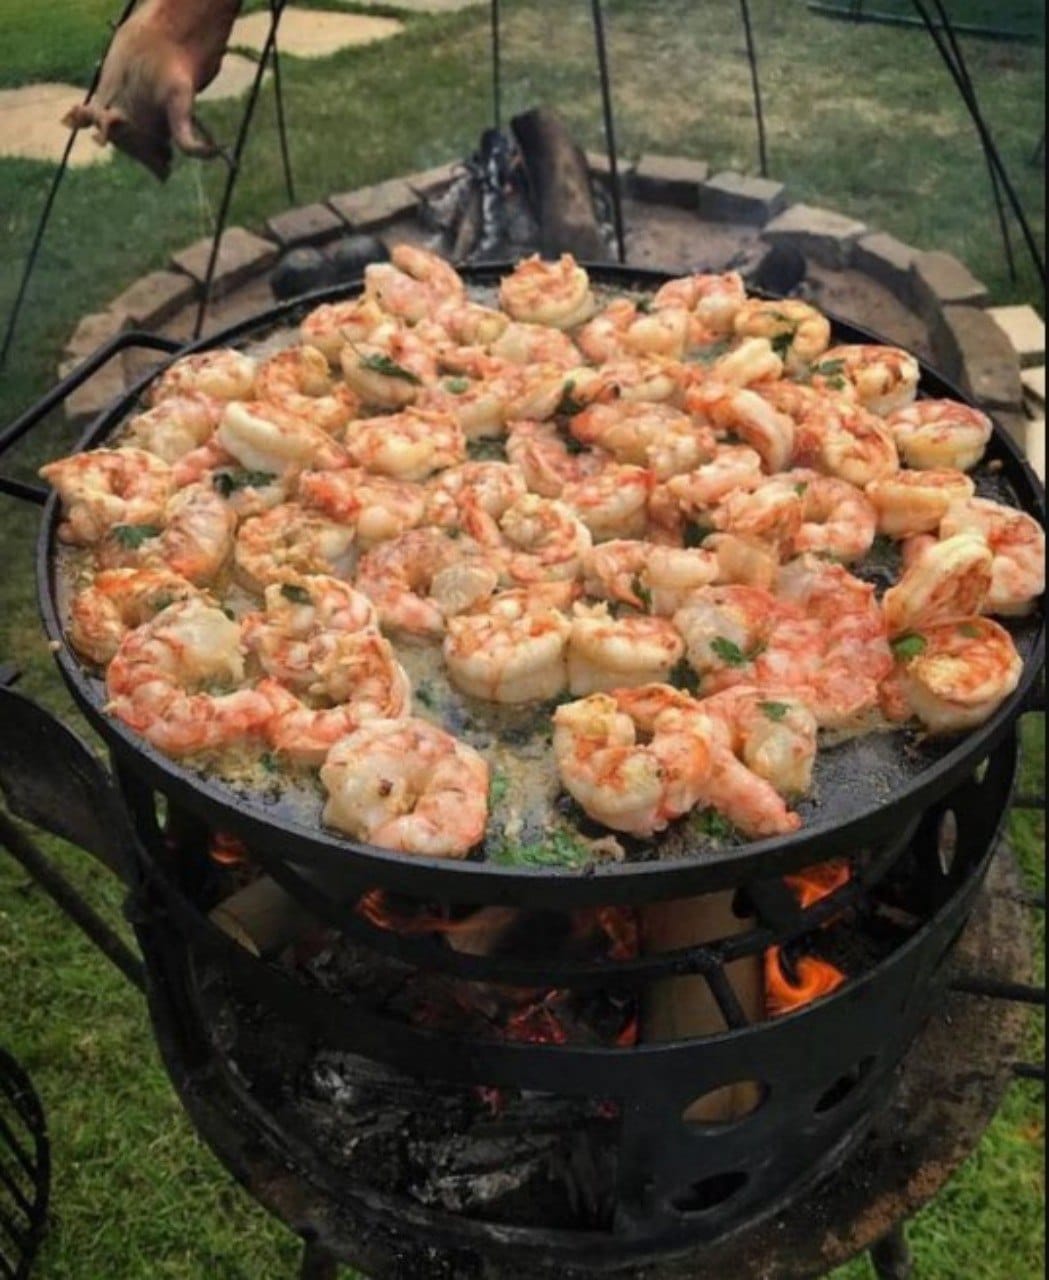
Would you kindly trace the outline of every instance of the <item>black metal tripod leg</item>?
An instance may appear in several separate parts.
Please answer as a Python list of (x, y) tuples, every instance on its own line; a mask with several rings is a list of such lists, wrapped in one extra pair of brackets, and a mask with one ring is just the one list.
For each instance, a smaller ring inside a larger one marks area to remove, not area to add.
[(871, 1258), (878, 1280), (910, 1280), (914, 1273), (914, 1261), (907, 1241), (904, 1226), (899, 1226), (871, 1249)]
[(304, 1247), (299, 1275), (299, 1280), (337, 1280), (337, 1264), (335, 1259), (319, 1245), (314, 1242), (307, 1242)]

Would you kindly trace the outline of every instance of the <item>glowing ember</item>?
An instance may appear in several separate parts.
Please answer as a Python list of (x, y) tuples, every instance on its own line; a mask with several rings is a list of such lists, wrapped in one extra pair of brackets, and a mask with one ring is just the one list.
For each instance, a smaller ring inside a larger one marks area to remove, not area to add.
[(510, 1017), (505, 1024), (504, 1033), (506, 1040), (513, 1042), (552, 1045), (565, 1045), (568, 1041), (568, 1034), (563, 1024), (551, 1006), (557, 1002), (561, 994), (555, 991), (549, 993), (543, 1000)]
[(213, 861), (220, 865), (232, 867), (241, 865), (248, 861), (248, 850), (246, 845), (234, 836), (221, 832), (213, 832), (209, 848), (209, 855)]
[(793, 968), (794, 972), (790, 974), (784, 962), (781, 948), (776, 947), (767, 952), (765, 966), (767, 1007), (771, 1016), (783, 1016), (830, 994), (845, 983), (847, 977), (834, 966), (816, 957), (801, 957)]
[(797, 895), (802, 909), (808, 909), (832, 894), (849, 882), (851, 878), (851, 871), (847, 862), (843, 860), (837, 860), (809, 868), (795, 875), (785, 877), (785, 882)]

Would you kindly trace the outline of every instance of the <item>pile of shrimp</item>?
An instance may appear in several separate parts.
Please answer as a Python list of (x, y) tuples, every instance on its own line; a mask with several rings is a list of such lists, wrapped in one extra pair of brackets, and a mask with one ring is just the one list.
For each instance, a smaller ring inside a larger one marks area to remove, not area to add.
[[(81, 587), (71, 604), (67, 636), (82, 658), (106, 670), (110, 712), (161, 752), (182, 757), (235, 751), (318, 771), (328, 797), (324, 823), (359, 840), (412, 855), (463, 859), (486, 840), (491, 769), (483, 755), (427, 716), (401, 663), (406, 645), (439, 649), (448, 681), (465, 697), (505, 706), (554, 703), (551, 770), (589, 818), (610, 831), (646, 840), (692, 814), (716, 810), (750, 840), (795, 832), (821, 744), (836, 737), (916, 724), (933, 736), (962, 733), (984, 722), (1019, 686), (1022, 658), (1000, 621), (1034, 611), (1044, 590), (1045, 534), (1031, 517), (978, 495), (972, 475), (993, 436), (989, 419), (963, 404), (919, 398), (919, 366), (907, 352), (887, 346), (834, 346), (829, 321), (808, 302), (749, 299), (738, 274), (699, 275), (670, 282), (653, 297), (601, 299), (574, 259), (524, 261), (501, 285), (498, 310), (477, 304), (452, 266), (418, 247), (397, 246), (389, 262), (369, 268), (363, 297), (319, 308), (302, 323), (298, 343), (263, 360), (223, 349), (177, 361), (160, 377), (119, 443), (44, 467), (64, 506), (60, 536), (77, 551)], [(878, 538), (897, 543), (904, 568), (886, 592), (856, 576)]]

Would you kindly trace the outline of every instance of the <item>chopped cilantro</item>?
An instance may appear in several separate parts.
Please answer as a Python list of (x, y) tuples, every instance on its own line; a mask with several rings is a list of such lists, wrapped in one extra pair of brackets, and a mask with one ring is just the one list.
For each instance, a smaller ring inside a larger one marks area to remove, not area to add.
[(806, 482), (795, 485), (795, 493), (800, 497), (805, 497), (809, 490), (810, 485)]
[(717, 840), (725, 840), (731, 838), (735, 833), (735, 827), (715, 809), (709, 809), (695, 815), (691, 822), (691, 827), (699, 834)]
[(263, 488), (273, 483), (276, 479), (276, 475), (272, 473), (242, 469), (225, 470), (215, 473), (212, 480), (213, 486), (220, 495), (228, 498), (235, 492), (250, 488)]
[(974, 623), (962, 623), (958, 629), (960, 634), (965, 638), (974, 640), (980, 638), (982, 633), (979, 627)]
[(446, 381), (444, 385), (446, 390), (451, 394), (459, 396), (464, 394), (469, 391), (472, 384), (468, 378), (456, 378)]
[(556, 413), (562, 416), (574, 417), (585, 411), (586, 406), (574, 397), (576, 386), (575, 381), (570, 380), (565, 383), (562, 398)]
[(812, 373), (818, 376), (828, 378), (839, 377), (845, 372), (846, 364), (844, 358), (838, 358), (824, 361), (813, 366)]
[(772, 701), (767, 701), (759, 704), (761, 710), (766, 717), (776, 723), (782, 722), (789, 714), (790, 710), (790, 706), (784, 703)]
[(566, 451), (569, 455), (576, 456), (587, 452), (587, 446), (573, 436), (569, 436), (564, 439), (564, 444)]
[(900, 637), (892, 642), (893, 651), (898, 659), (904, 661), (909, 661), (921, 656), (927, 650), (928, 642), (924, 637), (912, 633)]
[(312, 603), (312, 598), (308, 591), (304, 588), (295, 584), (285, 584), (281, 586), (281, 594), (285, 599), (294, 604), (303, 605), (308, 605)]
[(646, 612), (651, 613), (652, 609), (653, 599), (651, 590), (645, 584), (639, 574), (633, 580), (631, 587), (632, 592), (639, 601)]
[(724, 637), (718, 636), (711, 642), (711, 649), (715, 655), (732, 667), (742, 667), (748, 665), (751, 660), (738, 645)]
[(396, 362), (386, 354), (374, 354), (360, 357), (360, 364), (361, 368), (384, 376), (398, 379), (417, 386), (422, 385), (422, 380), (415, 374)]
[(147, 541), (157, 538), (164, 531), (158, 526), (148, 524), (144, 525), (116, 525), (112, 531), (113, 536), (120, 545), (131, 550), (137, 550)]
[(436, 706), (437, 700), (431, 687), (425, 684), (418, 687), (415, 694), (417, 700), (425, 707), (432, 709)]
[(780, 334), (771, 339), (771, 345), (774, 352), (781, 360), (785, 360), (790, 353), (793, 345), (795, 334), (794, 329), (789, 332)]
[(495, 859), (505, 865), (518, 866), (581, 868), (593, 860), (591, 850), (579, 837), (565, 830), (555, 830), (542, 840), (527, 844), (505, 840), (496, 851)]
[(509, 779), (501, 770), (494, 770), (491, 775), (489, 790), (489, 807), (493, 808), (499, 805), (505, 798), (509, 789)]
[(684, 544), (686, 548), (695, 549), (702, 547), (705, 542), (714, 532), (713, 528), (696, 524), (689, 522), (684, 528)]
[(268, 773), (277, 773), (279, 767), (277, 758), (274, 753), (266, 752), (261, 755), (259, 761), (260, 766)]
[(669, 682), (674, 687), (693, 695), (699, 694), (700, 684), (699, 678), (687, 659), (682, 659), (672, 671)]
[(637, 300), (636, 304), (638, 312), (644, 315), (652, 314), (654, 307), (654, 303), (652, 299), (644, 297)]

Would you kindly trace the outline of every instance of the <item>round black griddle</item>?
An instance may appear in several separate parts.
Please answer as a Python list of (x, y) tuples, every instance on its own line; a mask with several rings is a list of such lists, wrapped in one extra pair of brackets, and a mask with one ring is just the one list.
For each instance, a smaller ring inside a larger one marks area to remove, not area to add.
[[(591, 865), (583, 869), (512, 867), (481, 861), (447, 861), (399, 854), (354, 842), (320, 826), (320, 796), (312, 817), (280, 794), (248, 790), (203, 774), (154, 750), (127, 727), (105, 713), (105, 685), (81, 663), (65, 640), (60, 609), (57, 530), (61, 512), (54, 494), (45, 506), (37, 559), (41, 611), (62, 675), (85, 715), (110, 746), (118, 762), (184, 808), (269, 856), (364, 889), (377, 887), (450, 902), (565, 908), (681, 898), (784, 873), (890, 840), (911, 817), (935, 804), (973, 773), (1006, 736), (1026, 706), (1044, 663), (1044, 618), (1041, 611), (1008, 624), (1025, 663), (1019, 689), (984, 726), (963, 737), (930, 742), (908, 733), (871, 735), (819, 752), (815, 796), (798, 806), (805, 826), (793, 836), (737, 845), (700, 841), (659, 860), (660, 841), (651, 842), (636, 861)], [(316, 306), (357, 296), (359, 284), (319, 292), (277, 307), (179, 351), (93, 423), (78, 444), (82, 450), (100, 447), (120, 428), (146, 388), (174, 360), (203, 349), (259, 343), (295, 325)], [(996, 498), (1028, 512), (1044, 524), (1044, 490), (1011, 438), (998, 426), (985, 461), (975, 476), (981, 496)], [(595, 265), (590, 269), (595, 285), (624, 292), (651, 292), (673, 277), (665, 272)], [(509, 263), (463, 269), (464, 280), (479, 290), (489, 289), (513, 268)], [(923, 366), (922, 395), (966, 400), (962, 393)], [(879, 343), (877, 336), (832, 318), (836, 343)]]

